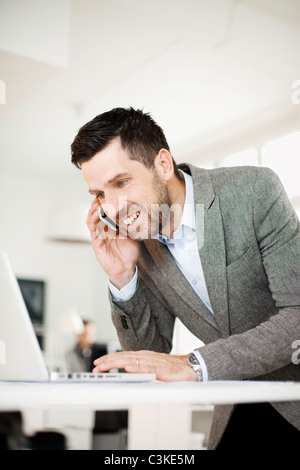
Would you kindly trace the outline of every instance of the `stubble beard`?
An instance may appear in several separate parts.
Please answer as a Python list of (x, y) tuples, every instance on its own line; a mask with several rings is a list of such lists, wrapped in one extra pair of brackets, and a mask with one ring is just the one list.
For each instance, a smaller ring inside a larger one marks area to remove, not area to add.
[(153, 171), (152, 190), (154, 194), (156, 194), (157, 198), (156, 202), (150, 204), (149, 206), (143, 205), (141, 211), (143, 216), (147, 215), (147, 222), (149, 223), (144, 222), (131, 232), (129, 226), (128, 231), (129, 237), (138, 241), (149, 239), (162, 232), (163, 229), (170, 220), (170, 213), (171, 201), (168, 189), (159, 176), (155, 168)]

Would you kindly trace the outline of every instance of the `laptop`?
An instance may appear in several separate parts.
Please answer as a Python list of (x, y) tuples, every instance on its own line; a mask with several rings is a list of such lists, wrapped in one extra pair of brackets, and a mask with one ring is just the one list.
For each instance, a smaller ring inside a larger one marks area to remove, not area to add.
[(124, 382), (149, 382), (155, 380), (155, 374), (147, 373), (129, 373), (123, 372), (91, 373), (87, 372), (73, 373), (54, 372), (50, 373), (47, 368), (27, 309), (18, 283), (13, 271), (8, 257), (5, 252), (0, 252), (0, 381), (10, 381), (43, 382), (51, 381), (56, 382), (87, 382), (91, 383)]

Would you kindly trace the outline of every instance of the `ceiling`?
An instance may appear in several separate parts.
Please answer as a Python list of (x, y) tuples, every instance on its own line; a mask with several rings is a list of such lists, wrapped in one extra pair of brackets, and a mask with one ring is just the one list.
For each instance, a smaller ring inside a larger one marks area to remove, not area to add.
[(175, 159), (181, 162), (189, 149), (245, 123), (252, 124), (264, 114), (271, 115), (295, 106), (291, 101), (292, 83), (300, 77), (300, 2), (296, 0), (60, 0), (27, 0), (25, 10), (23, 0), (0, 0), (0, 17), (2, 11), (2, 29), (0, 19), (0, 79), (6, 84), (6, 103), (0, 105), (0, 170), (49, 177), (71, 177), (75, 170), (70, 163), (70, 145), (79, 127), (97, 114), (117, 106), (144, 108), (163, 127)]

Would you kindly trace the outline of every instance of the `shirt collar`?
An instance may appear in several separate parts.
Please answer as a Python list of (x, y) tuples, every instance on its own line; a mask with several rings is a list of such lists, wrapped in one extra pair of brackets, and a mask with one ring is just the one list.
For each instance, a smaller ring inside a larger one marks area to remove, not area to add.
[[(194, 208), (194, 192), (192, 176), (186, 173), (181, 170), (179, 170), (183, 175), (185, 180), (185, 184), (186, 194), (183, 212), (181, 220), (180, 226), (183, 225), (191, 228), (196, 231), (195, 211)], [(176, 233), (178, 229), (174, 233)]]
[(196, 230), (196, 225), (194, 205), (194, 192), (192, 176), (186, 173), (181, 170), (178, 170), (183, 174), (185, 182), (185, 189), (186, 193), (184, 206), (180, 224), (176, 231), (174, 233), (172, 238), (168, 238), (164, 236), (160, 235), (155, 236), (158, 240), (166, 244), (170, 243), (174, 243), (175, 240), (181, 240), (184, 238), (184, 234), (191, 230), (194, 231)]

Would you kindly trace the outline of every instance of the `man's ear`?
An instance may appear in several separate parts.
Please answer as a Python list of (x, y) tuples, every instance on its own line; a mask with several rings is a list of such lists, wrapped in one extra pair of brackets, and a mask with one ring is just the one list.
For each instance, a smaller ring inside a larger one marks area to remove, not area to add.
[(157, 171), (161, 177), (165, 182), (167, 182), (173, 177), (174, 173), (173, 160), (171, 155), (169, 151), (163, 148), (158, 152), (158, 153), (155, 158), (154, 163), (154, 165)]

